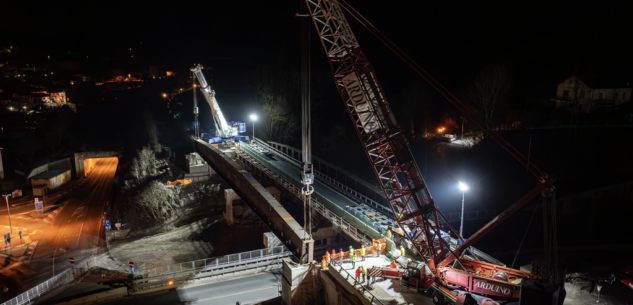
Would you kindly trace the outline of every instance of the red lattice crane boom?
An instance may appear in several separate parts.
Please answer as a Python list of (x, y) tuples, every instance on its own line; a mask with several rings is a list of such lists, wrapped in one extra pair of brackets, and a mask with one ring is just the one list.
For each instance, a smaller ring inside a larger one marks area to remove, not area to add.
[[(408, 238), (434, 275), (425, 285), (427, 289), (437, 279), (447, 287), (463, 287), (470, 291), (477, 292), (476, 284), (487, 280), (491, 280), (495, 273), (502, 270), (509, 275), (510, 279), (525, 278), (539, 279), (540, 277), (527, 273), (482, 262), (474, 261), (463, 258), (466, 249), (501, 222), (551, 186), (555, 178), (535, 173), (542, 183), (481, 229), (454, 251), (441, 236), (440, 218), (445, 218), (437, 208), (414, 159), (403, 133), (398, 124), (385, 94), (377, 78), (373, 67), (362, 51), (345, 17), (337, 0), (306, 0), (309, 11), (329, 60), (335, 82), (366, 153), (399, 226), (406, 232), (405, 227), (414, 235)], [(496, 291), (498, 296), (515, 297), (517, 286), (509, 283)], [(449, 265), (456, 257), (461, 263), (454, 268)], [(464, 106), (456, 99), (452, 101), (460, 110)], [(484, 289), (482, 293), (495, 295), (495, 291), (488, 291)], [(458, 232), (445, 220), (453, 232)], [(504, 295), (506, 290), (510, 291), (512, 295)], [(444, 96), (441, 89), (430, 81)]]

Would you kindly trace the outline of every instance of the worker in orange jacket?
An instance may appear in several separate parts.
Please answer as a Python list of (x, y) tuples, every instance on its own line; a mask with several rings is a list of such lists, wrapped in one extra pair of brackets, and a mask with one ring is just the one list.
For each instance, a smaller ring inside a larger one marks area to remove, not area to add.
[(341, 247), (340, 252), (340, 265), (343, 266), (343, 263), (344, 253)]
[(333, 264), (335, 259), (335, 251), (333, 248), (331, 256), (331, 264)]
[(362, 273), (362, 269), (359, 267), (356, 271), (355, 277), (356, 275), (356, 281), (359, 282), (360, 282), (360, 277)]
[(329, 262), (330, 260), (330, 256), (329, 252), (326, 251), (326, 253), (324, 257), (325, 260)]
[(390, 239), (392, 238), (392, 235), (391, 230), (388, 230), (387, 233), (387, 238)]

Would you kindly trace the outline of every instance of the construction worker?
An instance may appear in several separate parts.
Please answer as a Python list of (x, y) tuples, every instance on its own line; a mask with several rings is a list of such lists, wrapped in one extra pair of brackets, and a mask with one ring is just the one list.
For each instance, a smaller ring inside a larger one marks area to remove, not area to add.
[(387, 238), (390, 239), (392, 238), (392, 235), (391, 230), (388, 230), (387, 233)]
[(402, 258), (403, 257), (405, 257), (405, 249), (401, 244), (400, 250)]
[(328, 261), (329, 263), (330, 259), (330, 255), (328, 251), (326, 251), (326, 253), (324, 257), (324, 260)]
[(340, 265), (343, 266), (343, 261), (344, 253), (341, 247), (340, 252)]
[(362, 271), (362, 282), (364, 283), (366, 281), (367, 275), (367, 270), (362, 266), (361, 265)]
[(328, 261), (325, 257), (325, 255), (322, 261), (322, 269), (328, 269)]
[(349, 252), (350, 258), (354, 252), (354, 250), (352, 246), (350, 245), (349, 250)]
[(356, 281), (358, 282), (360, 281), (360, 277), (362, 273), (362, 271), (360, 267), (356, 270), (356, 272), (355, 277), (356, 275)]
[(356, 259), (356, 255), (355, 254), (351, 256), (352, 268), (353, 270), (355, 267)]
[(363, 261), (365, 261), (365, 247), (363, 246), (361, 246), (360, 253), (362, 260)]
[(396, 264), (395, 260), (392, 260), (391, 265), (390, 263), (390, 268), (396, 269), (397, 268), (397, 264)]
[(331, 264), (334, 264), (335, 257), (336, 253), (335, 255), (335, 251), (333, 248), (331, 256)]

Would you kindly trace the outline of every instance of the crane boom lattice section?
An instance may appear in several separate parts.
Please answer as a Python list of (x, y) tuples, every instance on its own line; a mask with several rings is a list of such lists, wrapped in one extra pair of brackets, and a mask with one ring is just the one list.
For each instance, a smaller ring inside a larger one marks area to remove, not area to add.
[(403, 134), (397, 122), (372, 66), (361, 50), (336, 0), (305, 0), (329, 60), (336, 84), (375, 173), (399, 225), (405, 232), (411, 231), (410, 239), (420, 256), (435, 263), (446, 257), (445, 249), (450, 249), (440, 235), (440, 214), (436, 208), (432, 197), (416, 164)]

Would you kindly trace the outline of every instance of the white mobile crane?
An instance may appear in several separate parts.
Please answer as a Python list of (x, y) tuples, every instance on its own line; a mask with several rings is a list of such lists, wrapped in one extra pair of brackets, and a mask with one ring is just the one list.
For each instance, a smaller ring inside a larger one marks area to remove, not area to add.
[[(202, 92), (211, 109), (216, 129), (215, 137), (209, 136), (209, 142), (210, 144), (219, 142), (222, 148), (235, 148), (235, 137), (237, 137), (239, 133), (245, 132), (245, 127), (244, 123), (232, 121), (230, 125), (224, 117), (215, 97), (215, 92), (207, 82), (202, 72), (203, 68), (200, 64), (194, 64), (194, 66), (190, 69), (193, 75), (193, 88), (195, 94), (195, 81), (197, 77)], [(197, 108), (193, 111), (197, 113)], [(204, 132), (201, 137), (205, 137)]]

